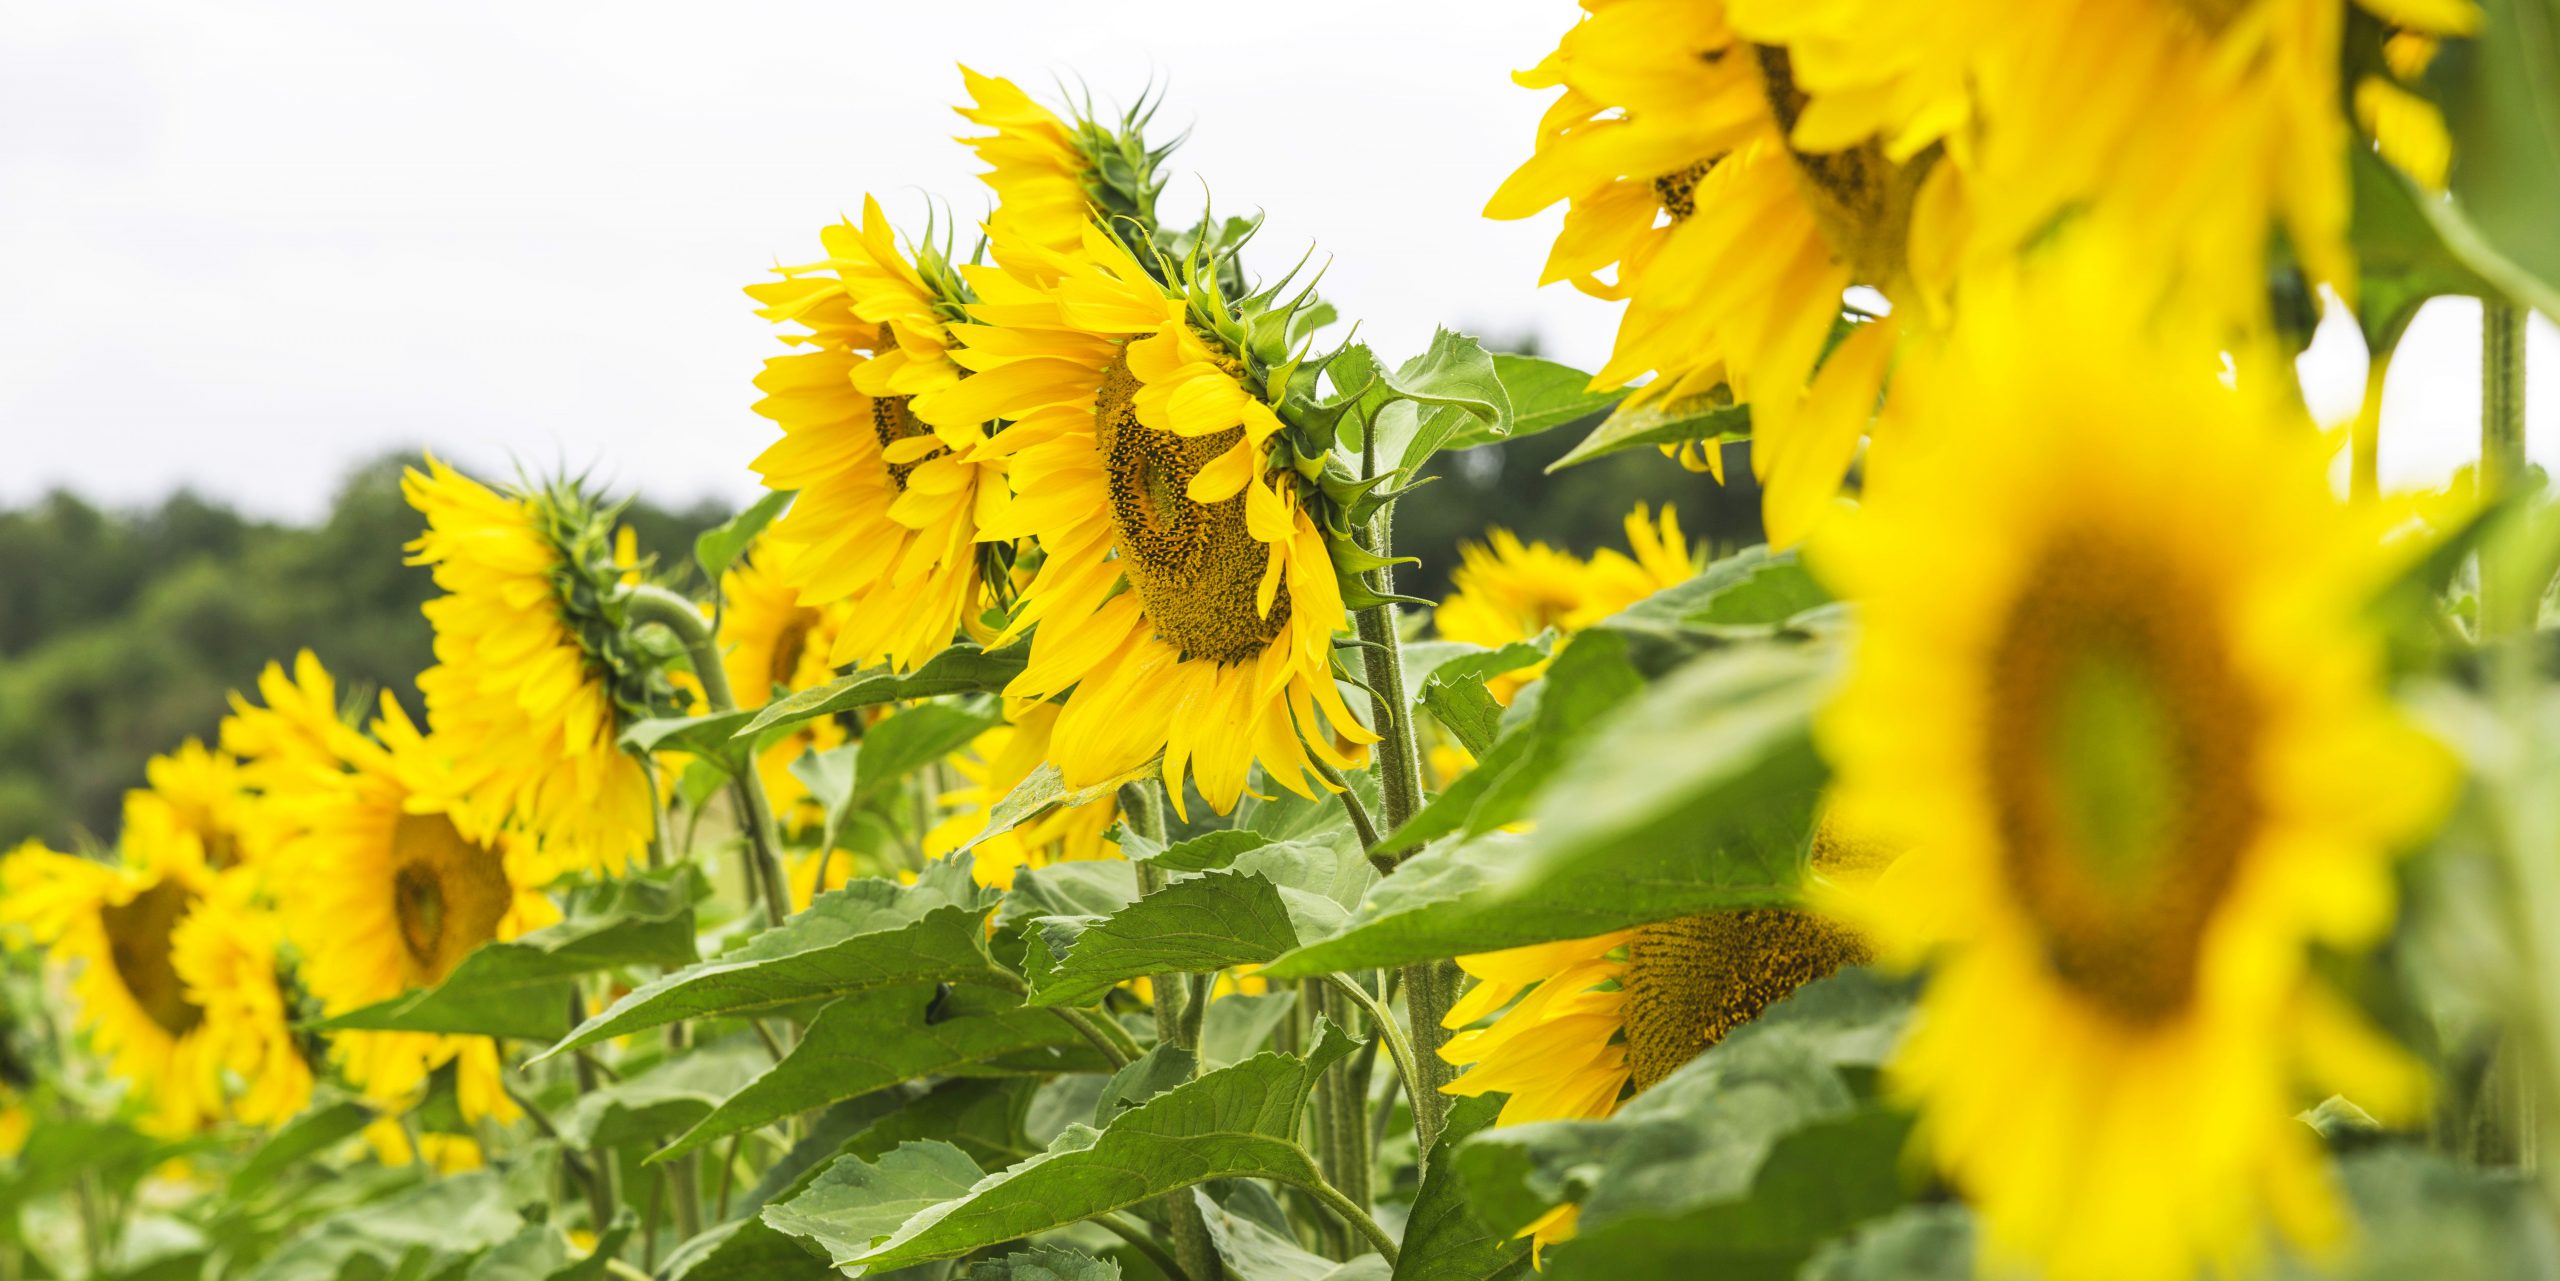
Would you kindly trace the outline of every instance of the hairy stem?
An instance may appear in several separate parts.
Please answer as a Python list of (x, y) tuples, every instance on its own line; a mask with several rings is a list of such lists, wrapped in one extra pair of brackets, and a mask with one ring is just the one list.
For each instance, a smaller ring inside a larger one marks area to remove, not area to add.
[[(1169, 1194), (1163, 1201), (1173, 1237), (1174, 1255), (1183, 1273), (1195, 1281), (1215, 1281), (1220, 1274), (1218, 1258), (1199, 1209), (1186, 1191)], [(1195, 997), (1187, 974), (1169, 971), (1148, 976), (1160, 1045), (1174, 1045), (1196, 1053), (1200, 1022), (1191, 1012)], [(1166, 833), (1162, 798), (1152, 780), (1122, 785), (1117, 795), (1126, 821), (1132, 833), (1155, 845), (1162, 846)], [(1151, 861), (1139, 861), (1135, 868), (1141, 897), (1158, 893), (1168, 883), (1165, 873)], [(1196, 1003), (1205, 1007), (1206, 992), (1196, 993)]]
[[(689, 600), (666, 589), (644, 584), (625, 589), (633, 624), (655, 622), (667, 627), (686, 647), (710, 711), (716, 714), (738, 709), (722, 663), (715, 632)], [(732, 784), (749, 842), (750, 863), (747, 872), (758, 890), (769, 925), (781, 925), (791, 913), (788, 881), (780, 854), (778, 829), (758, 772), (751, 763), (739, 770)]]

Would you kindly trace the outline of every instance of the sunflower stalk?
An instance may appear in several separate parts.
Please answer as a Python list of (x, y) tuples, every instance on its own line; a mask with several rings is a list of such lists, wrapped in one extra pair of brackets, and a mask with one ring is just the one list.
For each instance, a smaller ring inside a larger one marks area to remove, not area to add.
[[(1160, 1044), (1175, 1045), (1196, 1055), (1201, 1021), (1192, 1006), (1206, 1006), (1206, 991), (1194, 993), (1187, 974), (1166, 971), (1148, 977)], [(1174, 1255), (1182, 1273), (1194, 1281), (1215, 1281), (1220, 1275), (1218, 1257), (1199, 1208), (1186, 1190), (1165, 1196), (1163, 1203), (1174, 1240)], [(1153, 846), (1162, 847), (1166, 828), (1163, 803), (1153, 782), (1144, 781), (1122, 785), (1117, 796), (1130, 829)], [(1161, 891), (1169, 881), (1167, 875), (1151, 861), (1139, 861), (1135, 867), (1141, 898)]]
[[(634, 628), (652, 622), (667, 627), (686, 648), (712, 714), (737, 710), (726, 675), (715, 632), (690, 601), (670, 591), (644, 583), (625, 589), (629, 617)], [(749, 839), (750, 865), (747, 871), (761, 898), (769, 926), (781, 926), (791, 913), (788, 883), (779, 849), (777, 824), (757, 770), (749, 767), (738, 770), (733, 784)]]

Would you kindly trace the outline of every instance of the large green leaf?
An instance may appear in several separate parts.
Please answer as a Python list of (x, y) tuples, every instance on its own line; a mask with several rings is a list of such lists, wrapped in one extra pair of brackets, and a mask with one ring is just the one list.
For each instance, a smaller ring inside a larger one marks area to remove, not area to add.
[(1026, 964), (1034, 1005), (1088, 1005), (1125, 979), (1166, 972), (1205, 973), (1235, 965), (1265, 963), (1297, 946), (1298, 938), (1279, 888), (1263, 875), (1213, 872), (1180, 879), (1106, 917), (1047, 917), (1035, 921), (1037, 946)]
[(990, 810), (986, 825), (961, 848), (968, 849), (1057, 807), (1073, 807), (1095, 802), (1114, 795), (1122, 785), (1151, 777), (1159, 772), (1159, 764), (1152, 760), (1121, 775), (1087, 787), (1067, 788), (1058, 767), (1049, 761), (1038, 765)]
[(678, 1246), (661, 1265), (659, 1276), (666, 1281), (841, 1281), (841, 1275), (800, 1240), (770, 1227), (759, 1217), (752, 1216), (716, 1225)]
[(226, 1192), (236, 1196), (261, 1192), (288, 1168), (315, 1158), (356, 1135), (379, 1114), (373, 1107), (355, 1098), (322, 1099), (270, 1135), (226, 1183)]
[(1104, 1067), (1080, 1035), (1050, 1010), (1023, 1008), (1010, 995), (981, 989), (921, 985), (860, 992), (827, 1005), (781, 1062), (740, 1085), (681, 1136), (650, 1158), (653, 1164), (679, 1156), (726, 1135), (904, 1082), (1013, 1056), (1039, 1053), (1049, 1071), (1098, 1070)]
[(678, 966), (696, 957), (693, 905), (708, 891), (698, 871), (686, 865), (584, 888), (573, 900), (565, 920), (512, 941), (486, 943), (467, 955), (441, 984), (331, 1018), (320, 1026), (327, 1030), (385, 1030), (472, 1034), (549, 1041), (568, 1031), (569, 1000), (578, 976), (630, 966)]
[(1353, 1049), (1350, 1039), (1327, 1021), (1309, 1058), (1267, 1053), (1203, 1075), (1118, 1116), (1106, 1130), (1072, 1125), (1042, 1153), (981, 1181), (967, 1195), (918, 1213), (859, 1261), (873, 1270), (953, 1256), (1073, 1223), (1215, 1178), (1261, 1178), (1310, 1187), (1322, 1178), (1314, 1161), (1296, 1140), (1307, 1097), (1318, 1075)]
[(1205, 1189), (1196, 1187), (1190, 1193), (1206, 1227), (1223, 1272), (1242, 1281), (1388, 1281), (1390, 1270), (1382, 1257), (1374, 1253), (1364, 1253), (1347, 1262), (1337, 1262), (1307, 1251), (1291, 1236), (1219, 1204)]
[(560, 1228), (551, 1223), (527, 1224), (515, 1236), (489, 1250), (473, 1262), (463, 1281), (591, 1281), (608, 1273), (608, 1265), (634, 1230), (634, 1222), (627, 1216), (613, 1224), (585, 1252), (576, 1251)]
[(1817, 1249), (1799, 1274), (1803, 1281), (1973, 1281), (1978, 1276), (1974, 1255), (1974, 1227), (1970, 1214), (1959, 1204), (1909, 1206), (1862, 1226), (1851, 1236), (1833, 1239)]
[(1560, 363), (1533, 356), (1497, 352), (1492, 357), (1495, 369), (1510, 401), (1513, 415), (1512, 437), (1530, 436), (1606, 412), (1628, 394), (1626, 390), (1593, 391), (1591, 375)]
[(2560, 315), (2560, 216), (2560, 0), (2482, 0), (2483, 25), (2474, 39), (2447, 42), (2430, 67), (2427, 82), (2443, 107), (2454, 147), (2446, 200), (2420, 202), (2457, 256), (2519, 303), (2549, 315)]
[(264, 1260), (250, 1276), (256, 1281), (337, 1281), (342, 1277), (382, 1276), (414, 1269), (413, 1276), (454, 1267), (516, 1236), (524, 1225), (514, 1191), (499, 1171), (483, 1170), (425, 1181), (404, 1191), (315, 1224)]
[(1403, 1246), (1393, 1281), (1489, 1281), (1521, 1277), (1529, 1271), (1529, 1242), (1515, 1233), (1498, 1232), (1486, 1227), (1469, 1205), (1464, 1176), (1455, 1166), (1460, 1143), (1491, 1126), (1499, 1109), (1499, 1100), (1491, 1095), (1455, 1101), (1440, 1139), (1427, 1158), (1425, 1172), (1404, 1229)]
[(739, 732), (741, 736), (755, 735), (773, 727), (899, 701), (957, 694), (997, 692), (1027, 665), (1029, 648), (1026, 640), (990, 652), (968, 642), (949, 647), (911, 673), (901, 674), (887, 668), (863, 669), (821, 686), (790, 694), (767, 705)]
[(735, 1036), (675, 1053), (626, 1078), (580, 1094), (558, 1120), (561, 1137), (570, 1146), (583, 1150), (659, 1140), (697, 1123), (744, 1083), (753, 1079), (771, 1063), (770, 1051), (754, 1036)]
[(2353, 185), (2352, 239), (2358, 266), (2356, 315), (2370, 352), (2387, 356), (2421, 304), (2434, 297), (2449, 295), (2481, 296), (2494, 290), (2446, 246), (2427, 205), (2434, 202), (2369, 148), (2352, 148), (2350, 162)]
[(872, 1161), (842, 1158), (825, 1169), (798, 1196), (763, 1209), (762, 1220), (777, 1231), (808, 1241), (838, 1267), (850, 1265), (919, 1211), (967, 1195), (984, 1173), (970, 1155), (944, 1141), (906, 1142)]
[(1389, 396), (1368, 424), (1382, 471), (1392, 472), (1395, 486), (1408, 485), (1432, 456), (1444, 448), (1459, 448), (1506, 438), (1512, 429), (1512, 405), (1494, 361), (1474, 338), (1439, 329), (1424, 353), (1379, 378)]
[(968, 707), (952, 703), (932, 703), (898, 711), (867, 728), (859, 741), (849, 802), (857, 805), (893, 786), (915, 770), (965, 746), (982, 733), (1005, 723), (1001, 713), (992, 707)]
[(1001, 894), (975, 884), (966, 855), (930, 863), (911, 887), (876, 878), (859, 879), (823, 896), (782, 925), (757, 933), (735, 951), (648, 982), (580, 1026), (536, 1059), (682, 1019), (754, 1014), (886, 987), (926, 982), (1013, 986), (1019, 982), (987, 952), (986, 922)]
[(754, 718), (758, 709), (751, 708), (691, 716), (652, 718), (636, 722), (624, 730), (619, 741), (625, 749), (643, 752), (684, 752), (710, 759), (733, 771), (753, 745), (737, 736)]
[(1117, 1263), (1075, 1250), (1051, 1245), (1039, 1245), (998, 1257), (973, 1260), (955, 1281), (1119, 1281), (1121, 1271)]
[(1546, 469), (1551, 472), (1633, 448), (1740, 439), (1749, 435), (1750, 418), (1747, 406), (1732, 404), (1719, 391), (1716, 395), (1697, 397), (1672, 404), (1631, 407), (1622, 405), (1569, 452)]
[(695, 563), (704, 571), (706, 582), (716, 585), (762, 532), (791, 502), (796, 492), (785, 490), (767, 494), (729, 520), (698, 535), (694, 544)]
[[(1511, 787), (1540, 783), (1533, 803), (1487, 797), (1477, 807), (1502, 819), (1532, 817), (1529, 833), (1445, 840), (1408, 859), (1373, 889), (1345, 928), (1272, 963), (1273, 977), (1302, 977), (1351, 968), (1386, 966), (1602, 933), (1637, 924), (1712, 911), (1789, 902), (1797, 891), (1823, 775), (1808, 725), (1831, 677), (1831, 659), (1821, 647), (1758, 645), (1712, 653), (1573, 730), (1570, 757), (1504, 756), (1531, 725), (1516, 728), (1477, 773), (1511, 758)], [(1562, 673), (1596, 636), (1578, 639), (1556, 666)], [(1541, 712), (1574, 692), (1556, 685), (1541, 699)], [(1533, 765), (1553, 778), (1533, 780)]]

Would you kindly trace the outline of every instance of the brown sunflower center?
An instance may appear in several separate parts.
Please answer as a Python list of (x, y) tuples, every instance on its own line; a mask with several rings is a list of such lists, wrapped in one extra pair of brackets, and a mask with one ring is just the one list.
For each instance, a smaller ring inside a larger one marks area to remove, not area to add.
[(798, 606), (775, 637), (768, 667), (769, 688), (775, 686), (790, 687), (806, 650), (810, 634), (820, 619), (818, 610)]
[(1138, 422), (1133, 402), (1140, 385), (1122, 356), (1109, 368), (1096, 400), (1096, 441), (1107, 474), (1109, 506), (1122, 568), (1158, 635), (1185, 656), (1226, 664), (1256, 657), (1281, 633), (1289, 618), (1290, 596), (1283, 582), (1267, 616), (1256, 611), (1257, 591), (1274, 548), (1253, 537), (1246, 525), (1244, 493), (1210, 505), (1192, 501), (1186, 489), (1201, 469), (1244, 437), (1242, 427), (1192, 438), (1155, 430)]
[(226, 826), (213, 826), (208, 829), (203, 842), (204, 855), (208, 866), (217, 871), (229, 868), (240, 862), (240, 840), (238, 834)]
[[(1938, 153), (1935, 147), (1899, 165), (1888, 159), (1872, 139), (1860, 146), (1824, 154), (1788, 149), (1808, 205), (1835, 258), (1848, 266), (1860, 283), (1885, 286), (1902, 274), (1912, 210), (1922, 181)], [(1754, 46), (1767, 98), (1781, 133), (1791, 135), (1810, 100), (1793, 80), (1790, 54), (1781, 47)]]
[(195, 895), (177, 882), (163, 879), (123, 904), (102, 907), (100, 913), (112, 964), (123, 987), (146, 1016), (171, 1037), (182, 1036), (204, 1021), (204, 1011), (189, 999), (173, 965), (171, 933), (195, 901)]
[(2251, 7), (2255, 0), (2176, 0), (2173, 7), (2191, 21), (2208, 36), (2218, 35), (2227, 30), (2233, 22)]
[(2250, 778), (2260, 714), (2212, 626), (2211, 598), (2142, 550), (2101, 536), (2057, 539), (2025, 579), (1992, 652), (1985, 767), (2011, 892), (2038, 928), (2048, 964), (2059, 978), (2129, 1023), (2147, 1024), (2178, 1013), (2193, 995), (2202, 936), (2255, 834), (2262, 812)]
[(1653, 178), (1653, 185), (1657, 198), (1665, 212), (1674, 223), (1685, 221), (1696, 213), (1695, 190), (1711, 166), (1710, 161), (1699, 161), (1683, 169)]
[[(910, 398), (904, 395), (873, 398), (871, 408), (874, 435), (884, 449), (900, 441), (928, 434), (930, 429), (911, 413), (909, 407)], [(903, 494), (912, 472), (924, 462), (947, 451), (938, 448), (923, 456), (903, 463), (883, 463), (894, 485)]]
[(1677, 919), (1638, 928), (1629, 946), (1624, 1013), (1631, 1081), (1638, 1092), (1647, 1089), (1801, 986), (1868, 959), (1868, 948), (1855, 934), (1814, 914), (1778, 909), (1753, 909)]
[(394, 912), (403, 944), (413, 962), (419, 987), (440, 982), (478, 945), (495, 938), (512, 896), (501, 855), (465, 839), (444, 815), (401, 815), (392, 837), (392, 855), (396, 866), (391, 885)]

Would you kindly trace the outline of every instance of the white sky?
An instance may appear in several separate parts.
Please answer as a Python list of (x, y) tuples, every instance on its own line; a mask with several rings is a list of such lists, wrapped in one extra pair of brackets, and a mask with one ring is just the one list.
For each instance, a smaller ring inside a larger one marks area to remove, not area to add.
[[(955, 143), (956, 58), (1046, 92), (1053, 76), (1082, 80), (1103, 100), (1169, 85), (1159, 136), (1193, 125), (1170, 199), (1210, 182), (1221, 211), (1270, 210), (1256, 264), (1274, 271), (1312, 240), (1334, 259), (1324, 289), (1390, 359), (1416, 351), (1437, 321), (1496, 337), (1538, 331), (1553, 356), (1590, 367), (1605, 354), (1615, 309), (1534, 283), (1553, 221), (1500, 224), (1477, 217), (1484, 198), (1521, 157), (1544, 98), (1508, 83), (1573, 17), (1565, 0), (1299, 0), (1280, 9), (1158, 0), (895, 6), (862, 0), (726, 4), (171, 2), (8, 0), (0, 36), (0, 505), (64, 484), (111, 503), (147, 503), (184, 484), (277, 517), (316, 515), (345, 467), (388, 448), (426, 444), (482, 470), (565, 462), (668, 501), (755, 493), (747, 462), (773, 434), (747, 407), (758, 362), (777, 348), (738, 290), (773, 262), (814, 258), (815, 230), (875, 192), (903, 219), (934, 193), (970, 217), (984, 210), (973, 159)], [(2409, 334), (2386, 400), (2385, 480), (2439, 477), (2477, 451), (2477, 306), (2440, 303)], [(2362, 348), (2342, 327), (2304, 361), (2314, 409), (2343, 417), (2362, 385)], [(2560, 463), (2560, 332), (2536, 322), (2530, 414), (2535, 457)]]

